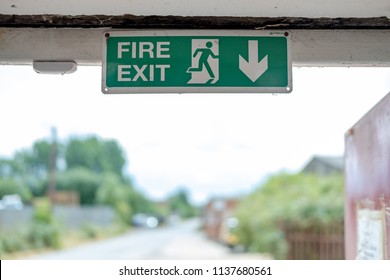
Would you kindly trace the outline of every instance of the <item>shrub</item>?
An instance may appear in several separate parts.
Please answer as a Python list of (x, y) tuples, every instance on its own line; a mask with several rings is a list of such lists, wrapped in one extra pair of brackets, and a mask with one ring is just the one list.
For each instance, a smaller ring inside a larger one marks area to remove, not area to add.
[(344, 204), (343, 179), (341, 175), (337, 175), (329, 177), (320, 177), (312, 175), (300, 174), (278, 174), (272, 177), (247, 197), (243, 199), (234, 213), (240, 222), (240, 226), (236, 229), (236, 233), (240, 240), (243, 246), (249, 250), (266, 253), (271, 253), (276, 258), (282, 259), (286, 257), (287, 249), (287, 245), (282, 228), (282, 224), (293, 224), (302, 228), (316, 228), (326, 226), (343, 220), (344, 214), (343, 206)]
[(1, 244), (0, 248), (1, 247), (4, 253), (10, 253), (18, 251), (21, 251), (29, 249), (29, 245), (28, 244), (24, 238), (24, 234), (21, 231), (13, 233), (8, 233), (1, 235), (0, 240)]
[(88, 223), (86, 224), (84, 224), (81, 229), (84, 236), (89, 239), (93, 239), (97, 237), (98, 236), (98, 232), (99, 230), (96, 225), (95, 225)]
[(40, 222), (37, 222), (21, 228), (8, 230), (6, 231), (2, 231), (0, 235), (0, 257), (7, 253), (11, 253), (29, 250), (31, 249), (52, 248), (56, 249), (60, 248), (62, 244), (61, 239), (62, 241), (61, 229), (58, 224), (53, 223), (49, 224)]
[(51, 207), (52, 207), (50, 202), (49, 199), (45, 198), (40, 198), (35, 200), (34, 223), (35, 222), (40, 223), (44, 223), (49, 224), (53, 222), (52, 211)]
[(62, 242), (61, 241), (61, 230), (59, 226), (54, 223), (49, 224), (40, 222), (35, 222), (29, 229), (27, 239), (28, 243), (30, 244), (32, 248), (36, 249), (48, 247), (57, 249), (61, 247)]

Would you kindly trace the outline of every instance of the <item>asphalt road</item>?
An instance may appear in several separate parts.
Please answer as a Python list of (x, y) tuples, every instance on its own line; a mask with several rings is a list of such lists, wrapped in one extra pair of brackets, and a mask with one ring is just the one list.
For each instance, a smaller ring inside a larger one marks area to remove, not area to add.
[(95, 242), (77, 247), (35, 256), (32, 259), (50, 260), (48, 259), (59, 260), (143, 260), (153, 259), (157, 260), (172, 259), (192, 260), (193, 259), (205, 260), (212, 259), (266, 259), (267, 257), (263, 255), (257, 254), (233, 253), (226, 247), (209, 240), (205, 237), (204, 233), (198, 230), (200, 224), (197, 219), (174, 226), (152, 229), (138, 229), (127, 234), (107, 240)]

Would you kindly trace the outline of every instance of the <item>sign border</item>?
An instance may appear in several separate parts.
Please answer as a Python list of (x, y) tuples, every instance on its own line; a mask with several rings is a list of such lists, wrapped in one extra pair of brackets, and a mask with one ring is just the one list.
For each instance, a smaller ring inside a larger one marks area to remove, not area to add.
[[(276, 31), (252, 30), (220, 30), (216, 29), (198, 30), (189, 30), (185, 29), (181, 30), (137, 30), (127, 29), (119, 30), (111, 29), (109, 30), (105, 30), (102, 34), (103, 43), (102, 44), (102, 82), (101, 89), (104, 94), (141, 94), (150, 93), (154, 94), (165, 93), (179, 93), (177, 94), (192, 93), (204, 94), (211, 93), (238, 93), (242, 94), (249, 93), (288, 93), (292, 92), (292, 66), (291, 35), (290, 30)], [(283, 36), (287, 38), (287, 65), (288, 85), (285, 87), (207, 87), (204, 86), (200, 87), (129, 87), (107, 87), (106, 82), (107, 48), (107, 37), (118, 37), (129, 36), (129, 32), (133, 36), (143, 37), (144, 36), (231, 36), (256, 37), (260, 36), (273, 37), (281, 37)]]

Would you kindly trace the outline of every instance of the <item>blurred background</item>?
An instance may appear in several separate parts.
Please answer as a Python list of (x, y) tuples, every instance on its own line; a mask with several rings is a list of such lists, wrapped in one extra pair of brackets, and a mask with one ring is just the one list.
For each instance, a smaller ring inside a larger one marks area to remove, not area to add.
[(201, 94), (103, 95), (100, 91), (100, 67), (81, 67), (74, 75), (37, 75), (29, 66), (0, 66), (0, 97), (0, 258), (5, 259), (266, 259), (344, 259), (344, 194), (343, 161), (345, 132), (390, 91), (390, 68), (294, 68), (292, 94)]

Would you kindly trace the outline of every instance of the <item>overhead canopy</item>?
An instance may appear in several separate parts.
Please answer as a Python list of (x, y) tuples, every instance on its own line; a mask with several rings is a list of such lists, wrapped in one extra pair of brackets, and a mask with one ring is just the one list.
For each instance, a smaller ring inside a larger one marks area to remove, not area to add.
[(44, 0), (2, 0), (0, 5), (2, 14), (32, 15), (37, 14), (80, 15), (121, 15), (126, 14), (168, 16), (166, 15), (183, 16), (226, 16), (249, 17), (304, 17), (313, 18), (326, 17), (335, 18), (340, 17), (344, 18), (353, 17), (362, 18), (373, 17), (390, 16), (390, 5), (388, 0), (281, 0), (270, 0), (266, 1), (252, 0), (166, 0), (162, 1), (158, 0), (117, 0), (113, 1), (67, 0), (60, 1)]
[(249, 0), (168, 0), (164, 1), (148, 0), (128, 0), (106, 1), (74, 0), (55, 1), (49, 0), (2, 0), (0, 4), (0, 64), (31, 64), (33, 60), (73, 60), (80, 64), (100, 64), (102, 57), (102, 35), (104, 30), (113, 28), (132, 29), (265, 29), (291, 30), (292, 40), (292, 58), (294, 66), (390, 66), (390, 5), (388, 0), (271, 0), (267, 1)]

